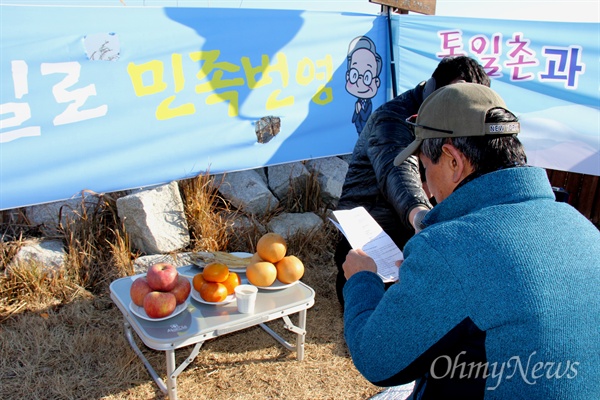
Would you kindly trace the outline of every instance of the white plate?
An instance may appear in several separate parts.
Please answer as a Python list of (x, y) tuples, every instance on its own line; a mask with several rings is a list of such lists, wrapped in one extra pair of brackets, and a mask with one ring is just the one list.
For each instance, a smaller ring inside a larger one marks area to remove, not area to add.
[(213, 305), (222, 305), (231, 303), (231, 302), (235, 301), (235, 295), (233, 294), (227, 296), (224, 301), (218, 302), (208, 302), (201, 298), (200, 294), (196, 290), (192, 288), (191, 295), (191, 297), (195, 300), (204, 304)]
[(168, 319), (173, 317), (183, 312), (187, 307), (188, 301), (185, 302), (177, 306), (173, 312), (173, 313), (168, 316), (161, 318), (152, 318), (147, 315), (143, 307), (138, 306), (131, 302), (130, 301), (129, 308), (132, 313), (140, 318), (150, 321), (160, 321)]
[(270, 286), (256, 286), (260, 289), (269, 290), (279, 290), (287, 288), (295, 285), (298, 284), (299, 280), (289, 284), (285, 284), (279, 281), (280, 280), (275, 280), (275, 282)]
[[(243, 258), (251, 257), (253, 254), (245, 252), (232, 252), (229, 254), (231, 254), (238, 257)], [(228, 267), (231, 272), (241, 273), (245, 273), (246, 271), (246, 267)], [(198, 261), (192, 260), (192, 264), (202, 269), (208, 264), (202, 261)], [(213, 304), (215, 303), (211, 303), (209, 304)]]

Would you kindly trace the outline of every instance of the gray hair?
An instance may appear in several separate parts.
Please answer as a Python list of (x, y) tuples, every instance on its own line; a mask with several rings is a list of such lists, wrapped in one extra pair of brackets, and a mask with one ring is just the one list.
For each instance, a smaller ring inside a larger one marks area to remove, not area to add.
[[(434, 165), (438, 163), (442, 153), (442, 146), (445, 144), (450, 144), (457, 148), (473, 166), (475, 172), (485, 173), (504, 168), (526, 165), (527, 159), (523, 145), (515, 135), (501, 135), (493, 136), (487, 135), (485, 136), (478, 136), (447, 138), (435, 138), (423, 140), (420, 150), (422, 154), (431, 160)], [(509, 111), (501, 108), (496, 108), (488, 111), (486, 118), (486, 123), (497, 122), (517, 122), (518, 118)]]

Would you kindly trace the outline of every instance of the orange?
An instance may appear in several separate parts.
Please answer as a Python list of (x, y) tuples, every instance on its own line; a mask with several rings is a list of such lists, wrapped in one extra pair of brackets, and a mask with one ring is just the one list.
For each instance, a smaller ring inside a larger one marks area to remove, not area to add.
[(247, 267), (246, 271), (246, 275), (250, 283), (256, 286), (260, 286), (264, 287), (269, 286), (273, 284), (277, 277), (277, 269), (274, 264), (266, 261), (251, 264)]
[(202, 299), (208, 302), (220, 302), (225, 300), (228, 294), (226, 286), (221, 283), (213, 282), (205, 282), (201, 287), (199, 292)]
[(270, 232), (265, 234), (258, 240), (256, 248), (258, 255), (264, 260), (273, 263), (275, 263), (283, 258), (286, 254), (287, 249), (287, 245), (285, 239), (280, 235), (276, 233)]
[(275, 264), (277, 271), (277, 279), (281, 282), (287, 284), (295, 282), (303, 276), (304, 272), (304, 267), (302, 262), (295, 256), (291, 255), (285, 257), (279, 261)]
[(226, 280), (229, 274), (229, 270), (226, 264), (217, 262), (213, 262), (206, 265), (203, 270), (202, 274), (204, 279), (208, 282), (222, 282)]
[(255, 252), (250, 259), (250, 260), (249, 264), (256, 263), (256, 262), (265, 261), (259, 256), (257, 252)]
[(234, 292), (234, 288), (240, 285), (241, 284), (241, 280), (238, 274), (234, 272), (230, 272), (227, 279), (221, 283), (227, 288), (227, 291), (228, 295), (233, 294)]
[(199, 292), (201, 287), (206, 281), (204, 278), (202, 273), (197, 273), (199, 274), (194, 275), (192, 283), (194, 289)]

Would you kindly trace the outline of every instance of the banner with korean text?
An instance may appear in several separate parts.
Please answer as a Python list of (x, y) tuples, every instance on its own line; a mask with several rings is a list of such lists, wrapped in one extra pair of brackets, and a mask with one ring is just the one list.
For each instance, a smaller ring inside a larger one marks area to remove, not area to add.
[(492, 80), (491, 87), (498, 92), (521, 121), (520, 139), (526, 148), (529, 164), (546, 168), (593, 175), (600, 175), (600, 51), (600, 25), (596, 23), (569, 23), (501, 20), (410, 15), (394, 16), (393, 24), (399, 91), (414, 87), (415, 82), (429, 78), (440, 60), (446, 56), (464, 54), (479, 60)]
[[(369, 114), (389, 97), (389, 46), (386, 17), (378, 15), (307, 11), (164, 7), (79, 7), (66, 1), (63, 7), (0, 5), (0, 210), (76, 197), (84, 190), (107, 192), (154, 185), (206, 173), (222, 173), (349, 153)], [(599, 24), (553, 23), (409, 15), (393, 15), (392, 25), (399, 93), (428, 78), (443, 55), (465, 54), (478, 58), (492, 79), (492, 88), (499, 92), (523, 123), (521, 137), (532, 165), (600, 176)]]
[(80, 7), (8, 6), (0, 6), (0, 118), (0, 210), (71, 198), (86, 190), (102, 193), (148, 186), (191, 177), (207, 172), (220, 173), (350, 153), (369, 113), (386, 100), (388, 35), (385, 17), (368, 14), (245, 9), (130, 7)]

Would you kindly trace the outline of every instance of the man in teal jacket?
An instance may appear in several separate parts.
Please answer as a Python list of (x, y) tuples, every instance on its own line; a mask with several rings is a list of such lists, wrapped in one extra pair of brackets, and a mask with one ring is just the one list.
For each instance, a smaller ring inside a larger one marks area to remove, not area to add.
[(415, 124), (415, 141), (397, 156), (396, 165), (416, 152), (425, 167), (428, 185), (438, 204), (423, 219), (424, 229), (406, 244), (399, 282), (386, 291), (372, 260), (359, 249), (349, 253), (343, 266), (347, 281), (344, 290), (345, 338), (356, 367), (370, 381), (379, 386), (393, 386), (416, 380), (413, 399), (600, 399), (600, 231), (570, 205), (556, 201), (544, 169), (526, 166), (526, 155), (517, 137), (519, 123), (500, 97), (488, 87), (467, 83), (457, 83), (437, 90), (421, 105)]

